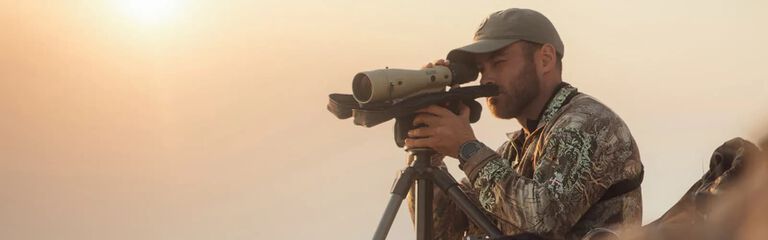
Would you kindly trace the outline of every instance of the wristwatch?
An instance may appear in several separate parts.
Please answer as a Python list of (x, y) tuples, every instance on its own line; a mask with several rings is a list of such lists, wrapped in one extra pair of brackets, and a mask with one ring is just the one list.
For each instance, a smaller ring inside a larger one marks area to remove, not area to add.
[(469, 159), (480, 150), (483, 146), (483, 144), (477, 140), (471, 140), (462, 144), (459, 148), (458, 161), (459, 159), (459, 168), (463, 170), (463, 167), (467, 160)]

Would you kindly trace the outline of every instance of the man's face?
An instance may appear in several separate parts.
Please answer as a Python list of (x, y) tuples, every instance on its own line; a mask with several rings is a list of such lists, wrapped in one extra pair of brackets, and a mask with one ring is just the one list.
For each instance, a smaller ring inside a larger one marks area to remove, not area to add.
[(538, 96), (540, 83), (533, 60), (527, 56), (525, 49), (527, 43), (521, 42), (517, 42), (492, 53), (478, 55), (476, 58), (481, 75), (480, 84), (496, 84), (499, 88), (499, 95), (494, 97), (487, 98), (487, 105), (496, 117), (504, 119), (509, 119), (519, 117), (524, 109)]

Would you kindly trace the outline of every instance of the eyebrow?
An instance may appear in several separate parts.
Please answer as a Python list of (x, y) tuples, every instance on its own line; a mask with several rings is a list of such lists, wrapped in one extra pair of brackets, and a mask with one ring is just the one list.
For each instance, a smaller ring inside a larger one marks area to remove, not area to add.
[(507, 49), (505, 46), (504, 48), (497, 50), (491, 53), (488, 58), (491, 59), (493, 59), (500, 56), (504, 54)]
[[(504, 54), (508, 49), (509, 48), (505, 47), (501, 49), (500, 49), (490, 53), (490, 55), (485, 59), (487, 60), (491, 60)], [(482, 69), (482, 65), (481, 67), (479, 63), (477, 64), (478, 69)]]

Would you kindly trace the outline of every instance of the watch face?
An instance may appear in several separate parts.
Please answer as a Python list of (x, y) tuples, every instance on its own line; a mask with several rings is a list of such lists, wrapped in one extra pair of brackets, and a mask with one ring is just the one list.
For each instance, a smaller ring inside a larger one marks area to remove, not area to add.
[(477, 141), (472, 141), (465, 143), (462, 147), (460, 153), (460, 158), (461, 156), (462, 160), (466, 160), (472, 156), (478, 149), (479, 151), (479, 145)]

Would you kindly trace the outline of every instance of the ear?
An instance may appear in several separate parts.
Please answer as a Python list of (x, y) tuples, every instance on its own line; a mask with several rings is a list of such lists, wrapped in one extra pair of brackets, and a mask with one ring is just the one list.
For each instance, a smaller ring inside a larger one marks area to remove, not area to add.
[(539, 58), (536, 62), (542, 74), (546, 74), (552, 72), (556, 70), (557, 54), (555, 49), (552, 44), (547, 43), (542, 45), (538, 52), (537, 57)]

